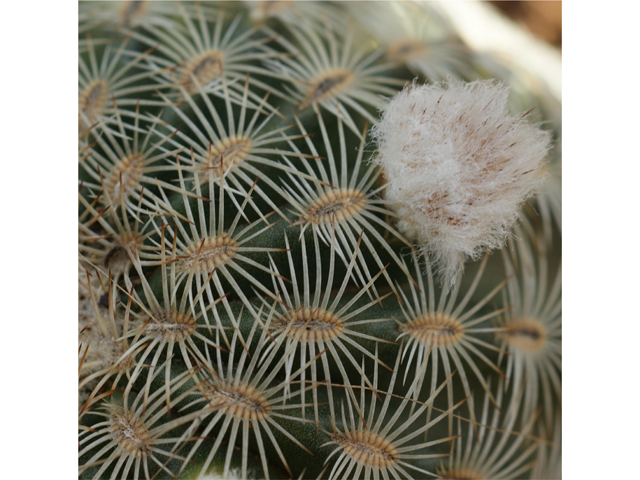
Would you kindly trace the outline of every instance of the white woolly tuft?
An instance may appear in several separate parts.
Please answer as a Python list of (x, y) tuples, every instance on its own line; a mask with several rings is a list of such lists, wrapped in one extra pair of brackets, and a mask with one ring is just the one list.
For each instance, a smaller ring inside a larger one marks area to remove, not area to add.
[(373, 128), (372, 134), (378, 145), (378, 155), (372, 160), (382, 167), (387, 179), (386, 198), (395, 204), (401, 217), (398, 226), (407, 236), (418, 243), (422, 253), (428, 255), (444, 281), (452, 286), (461, 272), (466, 258), (477, 259), (483, 252), (502, 247), (524, 201), (535, 192), (542, 180), (539, 170), (550, 147), (550, 134), (529, 123), (525, 116), (511, 117), (507, 110), (508, 88), (503, 84), (490, 80), (469, 83), (452, 81), (434, 85), (409, 85), (384, 108), (381, 121)]

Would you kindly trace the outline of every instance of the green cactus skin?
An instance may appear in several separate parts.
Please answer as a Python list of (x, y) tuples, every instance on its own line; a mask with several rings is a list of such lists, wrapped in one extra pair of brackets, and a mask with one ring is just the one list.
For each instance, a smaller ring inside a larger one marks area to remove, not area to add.
[(152, 478), (559, 478), (561, 399), (561, 223), (559, 151), (551, 152), (544, 189), (524, 208), (508, 244), (501, 252), (467, 264), (453, 288), (443, 285), (398, 226), (397, 206), (385, 200), (386, 173), (369, 160), (376, 154), (370, 131), (390, 98), (412, 80), (435, 82), (444, 79), (480, 80), (503, 74), (517, 89), (511, 93), (518, 108), (540, 105), (545, 126), (558, 139), (559, 124), (544, 113), (557, 109), (523, 88), (519, 75), (467, 47), (435, 6), (408, 2), (370, 5), (360, 2), (79, 2), (79, 475), (81, 479)]

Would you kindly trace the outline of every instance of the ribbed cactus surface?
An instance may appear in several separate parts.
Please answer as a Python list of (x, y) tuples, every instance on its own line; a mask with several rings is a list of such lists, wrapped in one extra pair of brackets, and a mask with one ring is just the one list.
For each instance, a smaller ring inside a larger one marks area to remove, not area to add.
[(472, 479), (560, 478), (561, 400), (560, 129), (550, 98), (528, 88), (530, 79), (465, 44), (436, 4), (389, 2), (80, 2), (78, 137), (79, 145), (79, 477), (85, 479), (219, 478)]

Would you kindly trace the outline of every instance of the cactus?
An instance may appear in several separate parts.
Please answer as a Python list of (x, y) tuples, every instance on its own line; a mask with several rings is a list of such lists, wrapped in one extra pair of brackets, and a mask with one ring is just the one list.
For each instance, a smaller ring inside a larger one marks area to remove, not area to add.
[[(549, 95), (525, 88), (520, 74), (466, 45), (436, 4), (336, 2), (80, 2), (78, 146), (79, 150), (79, 478), (155, 478), (559, 478), (561, 401), (560, 130)], [(525, 111), (539, 105), (543, 123)]]

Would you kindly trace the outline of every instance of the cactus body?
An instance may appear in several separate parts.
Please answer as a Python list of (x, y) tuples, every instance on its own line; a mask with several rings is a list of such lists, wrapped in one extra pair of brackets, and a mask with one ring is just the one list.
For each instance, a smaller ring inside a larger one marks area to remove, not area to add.
[[(509, 240), (499, 253), (454, 268), (443, 283), (429, 239), (420, 244), (403, 225), (416, 221), (396, 196), (388, 197), (391, 178), (375, 142), (380, 140), (379, 118), (396, 94), (412, 82), (491, 80), (488, 59), (464, 44), (437, 6), (418, 3), (363, 4), (358, 2), (81, 2), (79, 74), (79, 474), (82, 479), (132, 478), (558, 478), (561, 398), (561, 307), (559, 153), (555, 147), (544, 172), (538, 167), (549, 137), (560, 135), (554, 118), (547, 118), (545, 134), (536, 126), (521, 127), (536, 136), (536, 160), (509, 172), (508, 144), (483, 137), (511, 133), (510, 124), (479, 128), (447, 118), (487, 148), (499, 143), (504, 159), (487, 161), (494, 173), (506, 171), (495, 185), (513, 185), (522, 173), (546, 184), (526, 205), (514, 204), (520, 220), (511, 232), (501, 222), (499, 236)], [(447, 237), (430, 227), (431, 239), (461, 237), (470, 218), (439, 206), (457, 192), (454, 174), (444, 195), (421, 198), (420, 216), (446, 222)], [(470, 149), (454, 168), (478, 168), (465, 192), (472, 191), (486, 173)], [(535, 92), (512, 92), (518, 105), (535, 106)], [(409, 131), (410, 112), (393, 124), (397, 132)], [(496, 203), (490, 184), (483, 191), (482, 205)], [(416, 160), (411, 170), (429, 176), (429, 166)], [(446, 130), (439, 151), (445, 160), (449, 146)], [(420, 117), (424, 123), (435, 117), (424, 111)], [(403, 187), (394, 177), (394, 192)]]

